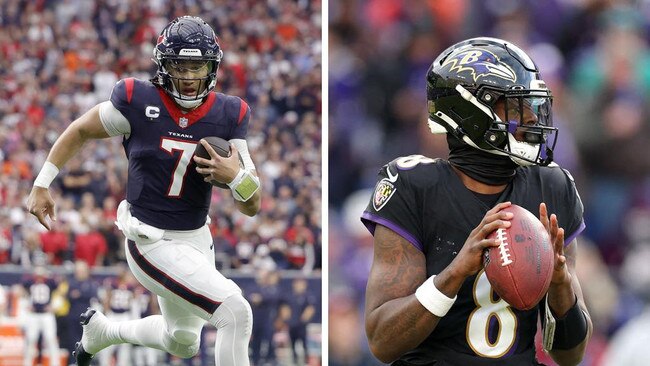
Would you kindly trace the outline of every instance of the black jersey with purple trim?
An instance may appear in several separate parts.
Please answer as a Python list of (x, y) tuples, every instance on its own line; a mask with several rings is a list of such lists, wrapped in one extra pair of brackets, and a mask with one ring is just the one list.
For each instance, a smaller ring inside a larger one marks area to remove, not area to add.
[[(362, 220), (373, 235), (377, 223), (388, 227), (406, 239), (424, 254), (426, 259), (427, 277), (439, 273), (448, 266), (460, 250), (470, 233), (480, 222), (491, 207), (464, 186), (447, 161), (415, 155), (396, 159), (382, 168), (370, 203), (362, 215)], [(538, 308), (522, 311), (512, 308), (493, 292), (483, 270), (464, 282), (451, 309), (439, 322), (433, 333), (415, 349), (404, 354), (396, 364), (406, 365), (536, 365), (534, 344), (538, 315)], [(545, 202), (550, 213), (554, 213), (567, 234), (567, 245), (584, 229), (583, 207), (571, 176), (561, 167), (518, 167), (516, 177), (496, 199), (496, 203), (510, 201), (527, 209), (538, 216), (540, 202)]]
[(211, 91), (199, 107), (187, 113), (183, 113), (173, 100), (160, 88), (147, 81), (130, 78), (119, 81), (113, 89), (110, 100), (129, 122), (132, 132), (124, 138), (123, 144), (129, 163), (127, 189), (127, 200), (131, 205), (132, 215), (146, 223), (162, 229), (179, 230), (190, 230), (199, 228), (205, 223), (210, 201), (211, 184), (204, 181), (202, 176), (195, 171), (196, 166), (192, 158), (196, 145), (201, 138), (215, 136), (228, 140), (246, 138), (250, 116), (250, 108), (241, 98)]
[(31, 303), (33, 312), (38, 313), (42, 313), (47, 312), (47, 308), (50, 304), (52, 299), (52, 295), (54, 291), (58, 286), (54, 280), (50, 279), (30, 279), (25, 282), (24, 286), (28, 293)]

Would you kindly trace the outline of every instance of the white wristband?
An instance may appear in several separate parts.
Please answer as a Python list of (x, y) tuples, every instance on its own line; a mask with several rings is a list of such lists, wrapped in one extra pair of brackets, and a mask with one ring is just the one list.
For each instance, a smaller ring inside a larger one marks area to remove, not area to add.
[(231, 190), (234, 198), (239, 201), (244, 202), (248, 201), (255, 193), (259, 189), (260, 185), (260, 180), (256, 177), (248, 170), (244, 169), (240, 169), (236, 177), (231, 182), (227, 184)]
[(34, 182), (34, 186), (45, 188), (49, 188), (49, 187), (59, 172), (59, 169), (52, 162), (46, 161)]
[(435, 274), (429, 278), (421, 285), (417, 288), (415, 295), (419, 302), (430, 312), (438, 317), (444, 317), (452, 306), (456, 300), (457, 296), (453, 298), (448, 297), (437, 289), (434, 283)]

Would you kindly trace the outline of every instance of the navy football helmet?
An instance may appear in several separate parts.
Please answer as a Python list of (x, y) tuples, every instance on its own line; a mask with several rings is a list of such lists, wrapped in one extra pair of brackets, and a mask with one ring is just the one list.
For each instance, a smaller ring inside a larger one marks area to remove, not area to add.
[[(160, 86), (184, 108), (193, 108), (201, 104), (203, 99), (215, 88), (217, 79), (217, 72), (224, 53), (219, 46), (218, 39), (213, 29), (202, 18), (191, 16), (183, 16), (175, 19), (164, 28), (158, 38), (157, 43), (153, 51), (153, 60), (157, 66), (157, 74), (151, 81)], [(195, 79), (174, 77), (168, 72), (172, 69), (195, 71), (207, 66), (208, 72), (206, 77)], [(194, 95), (186, 95), (178, 90), (176, 85), (183, 80), (200, 81), (199, 86)], [(192, 68), (187, 68), (188, 63), (196, 65)]]
[[(512, 43), (494, 38), (481, 37), (462, 41), (448, 48), (434, 61), (427, 73), (427, 90), (429, 125), (433, 133), (449, 133), (473, 147), (490, 153), (509, 156), (518, 165), (549, 165), (553, 159), (553, 152), (557, 139), (557, 129), (552, 126), (552, 95), (540, 76), (538, 68), (528, 55)], [(498, 103), (504, 103), (505, 121), (501, 120), (494, 111)]]

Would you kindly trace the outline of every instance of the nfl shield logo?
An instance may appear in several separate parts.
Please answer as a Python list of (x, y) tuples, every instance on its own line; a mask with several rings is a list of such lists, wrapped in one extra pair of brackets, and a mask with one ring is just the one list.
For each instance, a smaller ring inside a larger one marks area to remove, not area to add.
[(179, 118), (179, 126), (182, 128), (184, 128), (188, 126), (188, 119), (184, 117), (180, 117), (182, 118)]

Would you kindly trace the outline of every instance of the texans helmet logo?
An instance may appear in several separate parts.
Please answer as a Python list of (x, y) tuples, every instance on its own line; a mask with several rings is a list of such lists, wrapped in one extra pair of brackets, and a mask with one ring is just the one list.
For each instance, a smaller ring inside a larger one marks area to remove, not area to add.
[(455, 72), (459, 75), (467, 74), (471, 76), (475, 83), (480, 77), (492, 76), (507, 80), (512, 82), (516, 82), (517, 78), (516, 74), (510, 66), (501, 62), (496, 55), (489, 51), (481, 49), (474, 49), (458, 53), (446, 59), (442, 66), (443, 68), (449, 66), (449, 71)]

